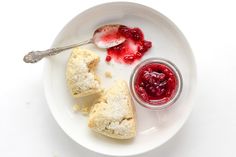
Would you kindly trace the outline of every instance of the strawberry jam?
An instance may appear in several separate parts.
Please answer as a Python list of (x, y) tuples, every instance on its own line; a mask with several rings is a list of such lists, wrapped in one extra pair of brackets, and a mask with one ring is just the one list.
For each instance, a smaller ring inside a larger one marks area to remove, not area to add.
[(176, 74), (170, 67), (165, 64), (157, 62), (152, 62), (146, 64), (142, 66), (137, 70), (136, 75), (134, 79), (134, 89), (137, 95), (140, 99), (146, 103), (153, 105), (162, 105), (166, 103), (172, 99), (175, 95), (177, 90), (178, 84), (178, 80)]
[[(107, 49), (107, 55), (109, 56), (116, 61), (120, 63), (131, 64), (135, 61), (141, 59), (144, 54), (152, 47), (152, 43), (151, 42), (144, 39), (144, 35), (140, 28), (130, 28), (126, 26), (121, 25), (118, 30), (117, 34), (115, 36), (121, 36), (125, 37), (126, 40), (122, 43), (118, 45)], [(106, 59), (107, 62), (111, 61), (111, 59), (109, 60)]]

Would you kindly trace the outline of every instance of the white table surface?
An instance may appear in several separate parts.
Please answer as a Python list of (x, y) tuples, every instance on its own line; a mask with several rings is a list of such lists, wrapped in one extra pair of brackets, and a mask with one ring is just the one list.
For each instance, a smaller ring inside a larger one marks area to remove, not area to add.
[[(25, 53), (33, 49), (37, 50), (48, 48), (57, 34), (68, 21), (79, 13), (94, 5), (108, 1), (97, 0), (96, 2), (89, 1), (69, 0), (60, 1), (52, 0), (23, 0), (19, 1), (15, 0), (3, 1), (0, 1), (0, 41), (1, 45), (0, 72), (0, 157), (71, 157), (86, 156), (90, 157), (95, 156), (101, 157), (103, 156), (87, 150), (74, 142), (62, 131), (53, 118), (45, 100), (42, 81), (43, 61), (33, 65), (23, 63), (22, 58)], [(154, 157), (158, 156), (163, 157), (207, 157), (211, 156), (218, 157), (236, 157), (236, 36), (236, 5), (233, 0), (197, 0), (183, 0), (173, 1), (169, 0), (149, 1), (137, 1), (138, 2), (153, 7), (171, 19), (182, 31), (188, 39), (195, 54), (198, 70), (198, 87), (196, 104), (190, 117), (181, 130), (170, 140), (159, 148), (147, 153), (137, 156), (140, 157)]]

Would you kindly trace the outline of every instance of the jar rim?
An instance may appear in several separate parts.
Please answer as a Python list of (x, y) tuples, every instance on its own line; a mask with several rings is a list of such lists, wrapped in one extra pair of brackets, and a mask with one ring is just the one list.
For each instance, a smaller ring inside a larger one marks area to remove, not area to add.
[[(170, 61), (166, 59), (160, 58), (150, 58), (143, 61), (136, 65), (136, 67), (134, 68), (130, 78), (130, 86), (132, 95), (134, 98), (136, 102), (137, 102), (144, 107), (150, 109), (155, 110), (159, 110), (167, 108), (169, 106), (170, 106), (176, 102), (180, 96), (181, 92), (182, 92), (183, 82), (182, 76), (179, 70), (175, 64)], [(148, 64), (150, 64), (151, 63), (158, 63), (163, 64), (172, 70), (175, 75), (177, 81), (177, 85), (176, 90), (174, 94), (171, 99), (166, 102), (165, 103), (156, 105), (148, 103), (142, 100), (138, 95), (135, 90), (135, 82), (136, 76), (139, 71), (139, 69)]]

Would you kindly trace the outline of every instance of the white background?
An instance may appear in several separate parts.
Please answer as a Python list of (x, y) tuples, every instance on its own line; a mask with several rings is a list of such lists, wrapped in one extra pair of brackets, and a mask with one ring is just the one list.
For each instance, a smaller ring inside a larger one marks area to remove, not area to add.
[[(104, 156), (89, 151), (72, 141), (59, 127), (52, 116), (45, 100), (42, 81), (43, 61), (33, 65), (23, 63), (22, 58), (25, 53), (32, 50), (39, 50), (49, 48), (57, 34), (67, 22), (79, 13), (94, 5), (106, 2), (101, 0), (93, 1), (66, 0), (62, 1), (52, 0), (23, 0), (19, 1), (7, 0), (0, 0), (0, 48), (1, 46), (0, 68), (0, 157), (53, 157)], [(198, 87), (196, 104), (192, 113), (183, 128), (170, 140), (159, 148), (145, 154), (139, 155), (139, 157), (154, 157), (158, 156), (163, 157), (207, 157), (211, 156), (218, 157), (236, 157), (236, 5), (233, 0), (181, 0), (175, 1), (168, 0), (148, 1), (140, 0), (136, 2), (153, 7), (171, 19), (181, 30), (185, 35), (189, 42), (194, 52), (196, 58), (198, 70)]]

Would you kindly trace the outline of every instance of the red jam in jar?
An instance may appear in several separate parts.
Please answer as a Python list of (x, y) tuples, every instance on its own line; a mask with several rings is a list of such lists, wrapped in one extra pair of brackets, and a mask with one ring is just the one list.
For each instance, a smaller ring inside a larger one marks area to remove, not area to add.
[(133, 89), (139, 99), (143, 102), (155, 106), (153, 105), (158, 106), (166, 104), (174, 98), (177, 93), (177, 90), (179, 93), (179, 80), (180, 80), (178, 71), (176, 71), (173, 67), (169, 65), (164, 63), (165, 62), (150, 61), (145, 64), (141, 64), (141, 65), (136, 71), (134, 74), (133, 87), (135, 89)]

